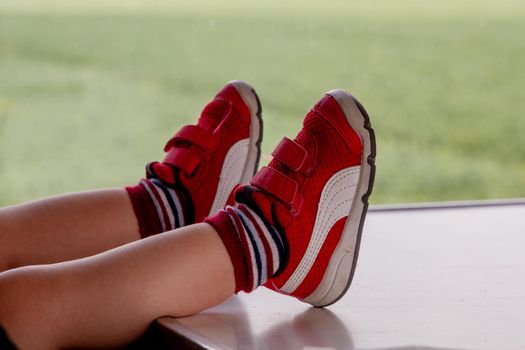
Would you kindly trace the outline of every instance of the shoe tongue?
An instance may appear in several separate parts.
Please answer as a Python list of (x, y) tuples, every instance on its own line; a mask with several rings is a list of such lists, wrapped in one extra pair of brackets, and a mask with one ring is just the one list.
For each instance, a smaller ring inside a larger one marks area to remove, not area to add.
[(312, 152), (311, 148), (312, 148), (310, 143), (308, 142), (309, 140), (308, 136), (304, 129), (300, 131), (294, 140), (297, 144), (301, 145), (307, 152)]
[(204, 108), (198, 121), (197, 125), (208, 131), (213, 132), (221, 122), (231, 105), (223, 99), (217, 98), (211, 102)]

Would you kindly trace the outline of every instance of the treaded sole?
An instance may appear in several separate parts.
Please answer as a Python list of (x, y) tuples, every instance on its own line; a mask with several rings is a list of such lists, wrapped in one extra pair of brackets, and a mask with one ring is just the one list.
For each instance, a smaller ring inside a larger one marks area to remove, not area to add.
[[(368, 207), (368, 201), (372, 191), (375, 175), (375, 164), (376, 150), (375, 133), (371, 126), (370, 117), (360, 102), (353, 96), (349, 93), (343, 90), (333, 90), (327, 93), (327, 94), (335, 98), (344, 112), (350, 125), (359, 135), (363, 143), (363, 151), (361, 171), (366, 178), (360, 178), (359, 183), (365, 182), (366, 188), (364, 192), (361, 185), (356, 192), (350, 213), (356, 216), (355, 212), (357, 209), (360, 213), (359, 221), (350, 222), (355, 216), (349, 216), (351, 219), (346, 222), (344, 230), (350, 229), (358, 223), (357, 234), (354, 246), (344, 246), (345, 237), (350, 233), (344, 232), (340, 243), (336, 248), (327, 268), (325, 275), (316, 289), (307, 297), (302, 300), (316, 307), (324, 307), (332, 304), (340, 300), (350, 287), (356, 268), (363, 227)], [(349, 115), (347, 105), (349, 96), (356, 107), (361, 117), (359, 129), (355, 127), (355, 115)], [(369, 141), (368, 145), (365, 150), (365, 140)], [(364, 130), (368, 135), (363, 134)], [(350, 251), (354, 254), (349, 255)]]

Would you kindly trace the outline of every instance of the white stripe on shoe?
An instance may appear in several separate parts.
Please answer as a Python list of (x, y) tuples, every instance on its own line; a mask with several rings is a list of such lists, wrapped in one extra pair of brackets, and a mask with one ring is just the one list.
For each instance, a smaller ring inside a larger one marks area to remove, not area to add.
[(243, 139), (237, 142), (228, 150), (223, 163), (214, 200), (209, 213), (210, 216), (223, 209), (234, 187), (241, 182), (241, 178), (245, 165), (245, 161), (249, 148), (250, 138), (247, 139)]
[(284, 292), (290, 294), (294, 292), (303, 281), (312, 267), (319, 253), (328, 234), (335, 223), (341, 219), (347, 216), (350, 210), (359, 179), (360, 169), (360, 165), (343, 169), (332, 176), (327, 182), (324, 187), (319, 200), (319, 204), (315, 222), (310, 241), (304, 255), (293, 273), (283, 286), (279, 289)]

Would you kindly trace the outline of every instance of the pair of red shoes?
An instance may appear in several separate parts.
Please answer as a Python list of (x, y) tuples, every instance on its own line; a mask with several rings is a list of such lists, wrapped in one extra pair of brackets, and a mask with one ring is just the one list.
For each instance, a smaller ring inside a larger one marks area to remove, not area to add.
[[(349, 287), (355, 269), (362, 229), (374, 178), (375, 140), (368, 116), (361, 104), (350, 94), (342, 90), (331, 90), (306, 115), (302, 129), (294, 140), (284, 138), (272, 153), (273, 160), (257, 172), (262, 134), (261, 104), (253, 88), (244, 81), (232, 81), (226, 85), (204, 109), (196, 125), (184, 126), (164, 147), (167, 154), (162, 162), (153, 164), (152, 169), (165, 183), (183, 186), (191, 196), (195, 223), (234, 203), (234, 193), (241, 186), (250, 186), (262, 199), (261, 203), (270, 203), (274, 209), (269, 215), (276, 215), (288, 241), (288, 260), (284, 269), (264, 285), (270, 288), (316, 306), (328, 305), (340, 299)], [(175, 181), (172, 168), (177, 168), (181, 176)]]

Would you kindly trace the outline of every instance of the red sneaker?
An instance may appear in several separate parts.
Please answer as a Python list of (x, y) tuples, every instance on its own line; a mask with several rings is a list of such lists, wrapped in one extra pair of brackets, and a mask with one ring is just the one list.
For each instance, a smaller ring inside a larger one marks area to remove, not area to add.
[[(281, 265), (281, 269), (264, 285), (284, 294), (290, 295), (315, 306), (324, 306), (334, 303), (342, 297), (350, 285), (355, 269), (362, 229), (373, 184), (375, 169), (375, 140), (368, 116), (361, 104), (350, 94), (342, 90), (333, 90), (320, 100), (305, 117), (302, 129), (294, 141), (284, 138), (272, 154), (274, 158), (267, 167), (262, 168), (245, 188), (269, 222), (283, 232), (288, 242), (288, 261)], [(240, 189), (239, 198), (243, 197), (242, 192), (247, 192)]]
[(187, 210), (190, 217), (186, 219), (186, 224), (202, 221), (204, 217), (215, 213), (227, 204), (234, 204), (233, 191), (240, 184), (245, 184), (252, 178), (258, 167), (262, 137), (261, 104), (255, 91), (248, 83), (241, 81), (232, 81), (225, 86), (203, 110), (197, 124), (184, 126), (169, 140), (164, 149), (167, 153), (163, 161), (150, 163), (147, 167), (148, 178), (154, 177), (158, 178), (170, 186), (183, 190), (192, 200), (193, 208)]

